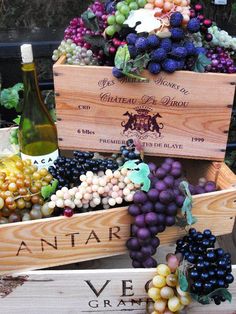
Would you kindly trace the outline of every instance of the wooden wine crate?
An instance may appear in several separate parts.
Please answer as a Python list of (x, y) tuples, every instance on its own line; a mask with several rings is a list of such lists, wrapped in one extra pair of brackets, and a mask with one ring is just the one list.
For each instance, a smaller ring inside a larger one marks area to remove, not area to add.
[[(85, 270), (55, 270), (35, 271), (7, 276), (1, 277), (0, 290), (0, 300), (1, 312), (5, 314), (24, 314), (28, 312), (31, 314), (45, 314), (49, 313), (53, 314), (84, 313), (112, 313), (116, 314), (124, 312), (129, 312), (137, 314), (142, 314), (146, 313), (146, 308), (150, 301), (147, 296), (146, 287), (155, 274), (155, 269), (132, 269), (128, 268), (122, 269), (105, 269), (112, 266), (112, 263), (118, 266), (124, 261), (117, 258), (109, 261), (102, 261), (96, 266), (100, 269), (93, 270), (89, 269)], [(231, 303), (226, 301), (219, 306), (212, 304), (203, 306), (195, 302), (191, 303), (186, 309), (186, 314), (201, 314), (205, 313), (214, 314), (235, 314), (236, 304), (236, 281), (228, 287), (233, 297)], [(236, 266), (233, 266), (233, 275), (236, 276)]]
[[(114, 209), (95, 211), (81, 214), (77, 214), (70, 218), (62, 217), (57, 217), (31, 221), (2, 225), (0, 227), (0, 275), (16, 272), (43, 268), (106, 257), (122, 254), (126, 252), (125, 244), (130, 235), (130, 226), (132, 220), (127, 211), (127, 207), (114, 208)], [(226, 165), (220, 162), (200, 161), (195, 160), (182, 160), (187, 177), (194, 183), (199, 177), (204, 176), (211, 180), (216, 181), (217, 185), (221, 190), (216, 192), (193, 196), (193, 214), (197, 217), (198, 221), (195, 226), (199, 230), (210, 228), (215, 235), (222, 235), (232, 232), (236, 214), (236, 177)], [(164, 233), (159, 234), (161, 245), (175, 243), (176, 239), (185, 234), (185, 231), (175, 225), (166, 229)]]
[(119, 80), (114, 78), (110, 67), (86, 66), (69, 65), (65, 64), (65, 57), (61, 57), (54, 67), (54, 77), (58, 123), (59, 146), (63, 149), (79, 149), (110, 152), (119, 150), (120, 145), (124, 143), (128, 138), (139, 138), (143, 143), (146, 155), (168, 155), (191, 158), (215, 160), (222, 160), (224, 157), (236, 81), (236, 74), (201, 73), (178, 71), (173, 74), (161, 73), (157, 75), (152, 75), (146, 71), (143, 76), (147, 78), (147, 82), (141, 82), (136, 80), (124, 78)]

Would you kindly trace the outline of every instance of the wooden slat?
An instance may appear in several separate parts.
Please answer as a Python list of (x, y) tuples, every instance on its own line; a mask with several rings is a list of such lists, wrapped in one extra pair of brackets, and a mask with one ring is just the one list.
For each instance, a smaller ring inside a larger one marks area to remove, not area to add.
[[(54, 76), (58, 122), (58, 130), (60, 147), (64, 149), (72, 149), (76, 148), (99, 151), (118, 151), (121, 143), (131, 137), (139, 137), (145, 145), (145, 153), (152, 155), (170, 155), (213, 160), (223, 160), (227, 141), (227, 132), (230, 120), (235, 86), (230, 83), (236, 82), (236, 75), (218, 74), (211, 73), (205, 74), (190, 72), (178, 71), (172, 74), (161, 73), (155, 77), (145, 71), (144, 76), (149, 79), (149, 83), (123, 82), (113, 78), (110, 67), (82, 67), (71, 65), (64, 65), (62, 59), (54, 65)], [(161, 136), (155, 131), (142, 134), (137, 130), (138, 124), (134, 122), (139, 118), (140, 126), (143, 122), (147, 127), (153, 125), (147, 117), (158, 113), (162, 116), (157, 118), (157, 122), (164, 126), (161, 130)], [(128, 116), (123, 115), (127, 112), (137, 115), (124, 134), (122, 124), (128, 122)], [(140, 107), (149, 107), (150, 112), (141, 117), (136, 109)], [(171, 100), (176, 101), (175, 105), (169, 105)], [(162, 83), (156, 83), (159, 79)]]
[[(121, 254), (126, 251), (125, 242), (129, 237), (132, 220), (128, 214), (126, 207), (114, 209), (78, 214), (70, 218), (60, 217), (4, 225), (0, 227), (0, 274), (12, 272), (18, 270), (25, 270), (48, 267)], [(195, 227), (199, 230), (210, 228), (215, 235), (227, 234), (232, 232), (234, 221), (236, 214), (236, 189), (231, 189), (207, 194), (194, 196), (194, 203), (193, 214), (197, 217), (198, 221)], [(174, 243), (179, 236), (183, 235), (186, 232), (178, 227), (173, 226), (160, 235), (161, 245)]]
[[(2, 297), (0, 300), (1, 313), (8, 314), (23, 314), (27, 313), (34, 314), (48, 313), (52, 314), (85, 313), (115, 313), (129, 312), (137, 314), (144, 314), (146, 310), (147, 297), (145, 285), (155, 275), (155, 269), (114, 269), (114, 270), (54, 271), (38, 271), (20, 274), (16, 276), (8, 278), (1, 278), (0, 293)], [(187, 310), (187, 314), (219, 313), (228, 314), (235, 314), (236, 304), (236, 282), (234, 282), (229, 289), (233, 296), (232, 304), (226, 302), (219, 306), (214, 304), (203, 306), (197, 303), (192, 303)], [(233, 270), (234, 277), (236, 274), (236, 268), (234, 265)]]

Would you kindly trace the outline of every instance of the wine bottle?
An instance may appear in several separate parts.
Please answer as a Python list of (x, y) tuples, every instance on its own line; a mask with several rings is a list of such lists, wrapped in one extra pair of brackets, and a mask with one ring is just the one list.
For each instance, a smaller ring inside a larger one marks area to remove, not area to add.
[(22, 66), (24, 89), (24, 96), (23, 109), (20, 121), (19, 130), (19, 142), (21, 157), (23, 159), (30, 159), (33, 165), (37, 165), (39, 169), (44, 168), (48, 168), (58, 156), (58, 151), (57, 132), (56, 127), (42, 99), (38, 84), (37, 76), (35, 66), (33, 59), (32, 44), (25, 44), (21, 46)]

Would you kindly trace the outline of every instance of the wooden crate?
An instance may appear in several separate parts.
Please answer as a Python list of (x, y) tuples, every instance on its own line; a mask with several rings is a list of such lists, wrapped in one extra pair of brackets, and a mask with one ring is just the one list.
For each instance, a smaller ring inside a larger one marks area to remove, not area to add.
[(110, 67), (82, 66), (64, 64), (66, 57), (62, 57), (54, 66), (54, 77), (58, 122), (59, 146), (64, 149), (72, 149), (77, 148), (109, 152), (119, 150), (120, 145), (128, 138), (139, 138), (144, 144), (146, 154), (164, 156), (171, 155), (201, 159), (222, 160), (224, 156), (236, 82), (236, 75), (209, 73), (202, 74), (193, 72), (178, 71), (173, 74), (169, 74), (162, 72), (158, 75), (152, 75), (146, 71), (144, 75), (149, 81), (142, 82), (125, 78), (120, 80), (115, 79), (112, 75)]
[[(83, 265), (87, 268), (94, 266), (99, 269), (93, 270), (89, 269), (83, 270), (69, 269), (71, 270), (55, 270), (33, 271), (9, 276), (1, 277), (0, 288), (0, 300), (1, 312), (5, 314), (23, 314), (28, 311), (31, 314), (39, 314), (56, 313), (64, 314), (73, 313), (112, 313), (116, 314), (124, 312), (129, 312), (137, 314), (144, 314), (146, 311), (146, 306), (149, 301), (146, 290), (146, 285), (153, 277), (155, 273), (155, 269), (139, 269), (121, 268), (128, 265), (128, 256), (100, 260), (95, 265), (87, 264)], [(215, 314), (235, 314), (236, 304), (236, 282), (234, 282), (229, 289), (233, 296), (232, 303), (225, 302), (218, 307), (214, 304), (201, 306), (199, 303), (193, 302), (187, 309), (186, 314), (200, 314), (204, 313)], [(233, 275), (236, 276), (236, 266), (233, 266)], [(115, 266), (119, 266), (119, 269), (109, 269)]]
[[(139, 99), (144, 95), (156, 97), (156, 106), (161, 115), (166, 117), (166, 133), (153, 141), (163, 141), (182, 146), (182, 149), (176, 147), (168, 150), (160, 143), (150, 149), (148, 140), (144, 141), (146, 151), (152, 155), (170, 155), (208, 160), (183, 160), (189, 178), (192, 182), (201, 176), (216, 181), (220, 191), (193, 197), (194, 201), (193, 213), (198, 219), (196, 226), (199, 230), (210, 227), (216, 235), (231, 233), (236, 215), (236, 189), (234, 185), (236, 181), (236, 177), (222, 161), (226, 144), (233, 97), (235, 75), (202, 75), (194, 73), (178, 72), (166, 79), (173, 83), (167, 90), (165, 86), (156, 87), (153, 82), (153, 78), (149, 75), (149, 83), (120, 83), (115, 79), (114, 84), (104, 88), (106, 93), (109, 87), (121, 97), (128, 93), (129, 97), (133, 95)], [(0, 275), (15, 272), (66, 264), (126, 253), (125, 244), (130, 235), (130, 225), (133, 219), (128, 215), (126, 206), (118, 208), (75, 215), (71, 218), (59, 217), (5, 225), (0, 226)], [(54, 68), (56, 90), (57, 94), (57, 107), (59, 118), (58, 124), (59, 138), (63, 139), (61, 148), (77, 148), (95, 150), (115, 151), (120, 144), (120, 140), (114, 145), (110, 144), (101, 149), (101, 143), (90, 140), (91, 136), (75, 136), (75, 131), (83, 124), (91, 126), (107, 135), (115, 129), (119, 129), (119, 112), (124, 106), (107, 104), (103, 105), (96, 99), (102, 86), (100, 80), (111, 81), (111, 68), (81, 67), (56, 64)], [(180, 92), (186, 104), (178, 109), (166, 107), (160, 107), (159, 102), (164, 96), (169, 95), (178, 99)], [(172, 243), (185, 232), (178, 227), (170, 227), (160, 237), (162, 245)], [(131, 110), (133, 105), (125, 104), (126, 109)], [(140, 107), (150, 109), (150, 103)], [(106, 115), (107, 110), (112, 112), (112, 116)], [(122, 137), (117, 130), (117, 138)], [(77, 111), (86, 112), (83, 116)], [(104, 119), (98, 118), (101, 112)], [(97, 108), (92, 111), (85, 108)], [(195, 85), (202, 87), (195, 90)], [(210, 160), (219, 160), (214, 163)], [(182, 123), (177, 124), (176, 119)], [(93, 89), (95, 82), (97, 87)], [(174, 84), (179, 87), (173, 88)]]

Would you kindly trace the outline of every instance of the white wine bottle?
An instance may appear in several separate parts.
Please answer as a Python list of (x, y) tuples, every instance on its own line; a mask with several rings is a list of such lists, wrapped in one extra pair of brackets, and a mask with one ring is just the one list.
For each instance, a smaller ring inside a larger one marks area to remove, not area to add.
[(56, 127), (42, 99), (38, 84), (37, 76), (34, 62), (33, 61), (32, 44), (25, 44), (21, 46), (22, 65), (24, 88), (24, 103), (19, 128), (19, 142), (21, 157), (23, 159), (30, 159), (33, 165), (37, 165), (39, 169), (44, 168), (48, 168), (58, 156), (58, 151), (57, 132)]

